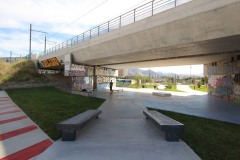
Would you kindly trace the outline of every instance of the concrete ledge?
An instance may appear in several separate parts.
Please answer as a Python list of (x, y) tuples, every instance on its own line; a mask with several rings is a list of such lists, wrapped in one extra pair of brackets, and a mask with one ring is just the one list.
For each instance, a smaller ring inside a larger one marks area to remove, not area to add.
[(79, 95), (84, 96), (90, 96), (94, 93), (90, 92), (81, 92), (77, 91), (73, 91), (70, 93)]
[(123, 89), (113, 89), (113, 93), (115, 90), (115, 92), (119, 92), (119, 91), (123, 92)]
[(171, 93), (159, 92), (152, 92), (152, 95), (163, 97), (170, 97), (171, 95)]

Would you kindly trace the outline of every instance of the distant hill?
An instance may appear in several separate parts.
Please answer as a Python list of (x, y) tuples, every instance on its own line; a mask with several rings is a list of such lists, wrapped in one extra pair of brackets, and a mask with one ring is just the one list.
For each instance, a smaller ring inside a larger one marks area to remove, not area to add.
[(167, 73), (159, 72), (155, 72), (151, 70), (143, 70), (135, 68), (130, 68), (132, 69), (128, 69), (129, 76), (130, 75), (138, 75), (147, 76), (148, 78), (149, 74), (151, 76), (162, 76), (160, 77), (165, 76), (174, 75), (171, 73)]
[[(128, 69), (128, 73), (131, 77), (132, 74), (132, 76), (137, 75), (147, 76), (147, 78), (150, 74), (150, 77), (154, 77), (158, 76), (156, 77), (170, 76), (174, 76), (176, 75), (184, 77), (189, 76), (189, 74), (177, 74), (169, 72), (170, 73), (165, 73), (158, 71), (160, 72), (155, 72), (151, 70), (144, 70), (136, 68), (130, 68), (132, 69)], [(197, 76), (202, 77), (202, 74), (195, 74), (193, 75), (191, 76)]]

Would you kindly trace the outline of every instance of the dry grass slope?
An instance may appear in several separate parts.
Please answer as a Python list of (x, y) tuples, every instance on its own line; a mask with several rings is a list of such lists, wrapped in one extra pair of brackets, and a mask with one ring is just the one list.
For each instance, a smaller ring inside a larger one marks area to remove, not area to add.
[(37, 71), (33, 62), (29, 60), (25, 59), (23, 59), (19, 61), (14, 63), (9, 63), (1, 61), (0, 62), (0, 85), (3, 85), (7, 83), (11, 83), (28, 82), (47, 82), (48, 80), (45, 76), (39, 75)]

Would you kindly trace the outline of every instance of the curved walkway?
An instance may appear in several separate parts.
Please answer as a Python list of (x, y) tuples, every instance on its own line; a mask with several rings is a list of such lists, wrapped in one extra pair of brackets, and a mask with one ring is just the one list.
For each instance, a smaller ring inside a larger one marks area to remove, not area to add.
[(70, 142), (64, 142), (60, 140), (57, 141), (42, 154), (36, 160), (50, 160), (54, 159), (63, 160), (73, 160), (77, 159), (82, 160), (145, 160), (153, 159), (176, 160), (198, 160), (200, 159), (186, 143), (182, 141), (178, 142), (166, 142), (164, 132), (162, 132), (150, 121), (145, 119), (145, 117), (142, 112), (145, 107), (142, 99), (137, 92), (115, 92), (111, 94), (107, 91), (103, 92), (99, 92), (94, 93), (94, 96), (107, 99), (106, 100), (99, 109), (101, 109), (102, 113), (99, 117), (99, 119), (93, 121), (79, 132), (78, 132), (76, 141)]

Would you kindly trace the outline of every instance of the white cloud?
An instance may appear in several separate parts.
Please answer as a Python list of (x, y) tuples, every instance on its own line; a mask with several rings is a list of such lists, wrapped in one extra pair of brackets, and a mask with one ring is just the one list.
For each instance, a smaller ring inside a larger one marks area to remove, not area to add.
[[(0, 0), (0, 46), (0, 50), (1, 56), (9, 54), (9, 50), (24, 51), (28, 51), (29, 45), (29, 25), (33, 24), (32, 29), (46, 32), (50, 33), (47, 36), (55, 41), (60, 42), (67, 40), (66, 37), (70, 38), (74, 36), (84, 32), (103, 22), (120, 15), (128, 10), (137, 7), (140, 3), (145, 3), (150, 0), (78, 0), (30, 0)], [(42, 45), (38, 39), (44, 39), (44, 35), (40, 33), (33, 32), (33, 40), (32, 44), (34, 51), (42, 51)]]

